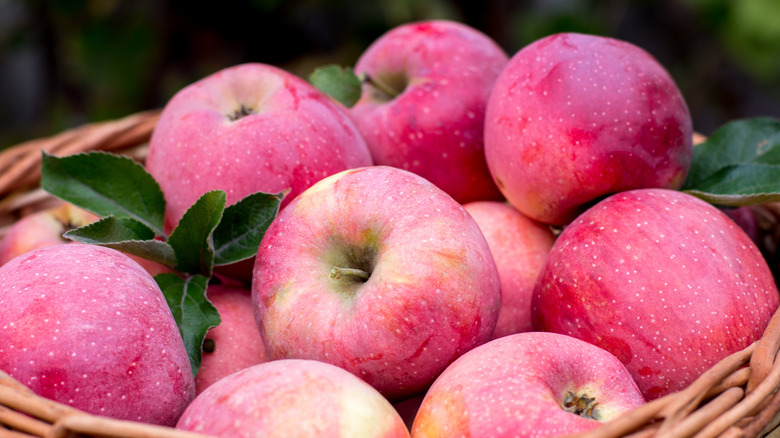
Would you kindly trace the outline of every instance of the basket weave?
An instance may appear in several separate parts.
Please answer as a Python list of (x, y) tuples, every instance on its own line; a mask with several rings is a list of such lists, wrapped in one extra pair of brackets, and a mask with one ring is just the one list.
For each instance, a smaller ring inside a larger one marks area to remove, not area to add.
[[(571, 436), (581, 438), (601, 438), (627, 436), (644, 437), (780, 437), (780, 362), (777, 358), (780, 347), (780, 310), (777, 311), (766, 328), (762, 338), (747, 348), (723, 359), (685, 389), (650, 402), (592, 431)], [(143, 162), (146, 155), (146, 146), (159, 115), (159, 109), (111, 121), (84, 125), (51, 137), (23, 143), (0, 152), (0, 239), (10, 225), (23, 216), (42, 209), (58, 201), (39, 188), (41, 150), (60, 156), (92, 150), (101, 150), (124, 154)], [(40, 397), (0, 370), (0, 438), (31, 437), (65, 437), (71, 435), (98, 437), (162, 437), (181, 438), (201, 436), (168, 428), (94, 416)]]

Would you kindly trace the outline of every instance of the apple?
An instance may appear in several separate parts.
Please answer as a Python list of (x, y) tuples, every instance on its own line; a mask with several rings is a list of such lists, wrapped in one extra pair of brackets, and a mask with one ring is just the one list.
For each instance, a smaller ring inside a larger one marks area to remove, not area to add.
[(221, 283), (223, 284), (210, 284), (207, 289), (207, 297), (217, 310), (221, 318), (221, 323), (207, 332), (203, 345), (202, 362), (195, 380), (196, 390), (196, 395), (221, 378), (233, 373), (257, 364), (267, 362), (269, 358), (254, 319), (254, 312), (250, 289), (240, 284)]
[(181, 417), (175, 428), (220, 437), (242, 438), (247, 437), (367, 437), (409, 437), (409, 433), (400, 417), (389, 402), (368, 384), (341, 368), (320, 361), (287, 359), (258, 364), (232, 374), (216, 382), (196, 397)]
[(69, 242), (62, 234), (69, 229), (89, 224), (95, 220), (95, 216), (68, 203), (63, 202), (56, 206), (23, 216), (12, 224), (5, 235), (0, 240), (0, 267), (17, 256), (36, 248)]
[(381, 36), (364, 51), (357, 61), (354, 70), (359, 76), (367, 75), (370, 79), (363, 82), (361, 98), (349, 111), (367, 143), (375, 164), (392, 166), (411, 171), (429, 180), (461, 203), (485, 199), (503, 199), (491, 176), (484, 157), (483, 139), (485, 106), (492, 86), (508, 59), (506, 53), (488, 36), (464, 24), (443, 20), (432, 20), (399, 25)]
[(516, 333), (532, 331), (533, 327), (531, 311), (531, 303), (536, 280), (555, 239), (555, 235), (549, 227), (528, 218), (506, 202), (490, 201), (476, 201), (463, 205), (475, 220), (483, 233), (496, 263), (499, 275), (501, 288), (501, 308), (493, 339)]
[(753, 206), (742, 206), (734, 208), (722, 207), (721, 210), (743, 230), (760, 249), (763, 243), (762, 241), (762, 230), (759, 218), (756, 211)]
[(692, 121), (686, 102), (671, 76), (651, 55), (639, 47), (627, 42), (605, 37), (572, 33), (558, 33), (535, 41), (513, 55), (495, 83), (487, 104), (485, 124), (485, 154), (490, 171), (502, 193), (513, 206), (532, 219), (556, 225), (566, 225), (589, 206), (612, 193), (641, 188), (679, 189), (687, 176), (692, 156)]
[[(0, 266), (19, 255), (31, 250), (57, 244), (76, 242), (63, 237), (63, 233), (71, 229), (87, 225), (99, 219), (96, 215), (66, 202), (60, 202), (58, 205), (23, 216), (11, 225), (5, 235), (0, 240)], [(159, 263), (137, 256), (128, 254), (128, 256), (137, 262), (153, 276), (160, 273), (173, 272), (171, 269)]]
[(684, 388), (702, 373), (728, 355), (744, 348), (760, 338), (778, 304), (778, 291), (769, 268), (757, 247), (743, 231), (716, 207), (685, 193), (664, 189), (637, 189), (610, 196), (589, 209), (562, 231), (549, 254), (535, 287), (533, 305), (535, 329), (570, 335), (594, 344), (616, 355), (626, 365), (648, 401)]
[(446, 369), (436, 380), (424, 398), (412, 427), (412, 438), (437, 437), (539, 437), (564, 435), (587, 431), (642, 405), (645, 401), (636, 384), (622, 363), (607, 351), (578, 339), (554, 333), (524, 332), (493, 340), (466, 353)]
[(87, 244), (58, 244), (26, 252), (0, 267), (0, 359), (0, 368), (39, 395), (93, 414), (117, 419), (172, 426), (195, 395), (195, 385), (185, 346), (167, 303), (155, 280), (137, 263), (119, 251)]
[[(165, 106), (150, 139), (146, 168), (160, 185), (167, 203), (165, 230), (172, 230), (186, 210), (205, 192), (216, 189), (225, 190), (228, 206), (255, 192), (275, 193), (290, 190), (282, 202), (282, 208), (301, 191), (324, 177), (346, 169), (372, 165), (370, 153), (362, 137), (343, 107), (305, 81), (286, 71), (273, 66), (257, 63), (250, 63), (225, 68), (178, 91)], [(252, 262), (223, 268), (225, 274), (248, 281), (253, 266)]]
[(491, 339), (500, 309), (500, 287), (497, 269), (485, 239), (474, 220), (459, 203), (432, 183), (411, 172), (387, 166), (371, 166), (337, 173), (311, 186), (288, 205), (269, 226), (258, 250), (252, 285), (255, 316), (269, 354), (274, 359), (288, 358), (321, 360), (343, 368), (362, 378), (393, 402), (421, 394), (444, 368), (463, 353)]

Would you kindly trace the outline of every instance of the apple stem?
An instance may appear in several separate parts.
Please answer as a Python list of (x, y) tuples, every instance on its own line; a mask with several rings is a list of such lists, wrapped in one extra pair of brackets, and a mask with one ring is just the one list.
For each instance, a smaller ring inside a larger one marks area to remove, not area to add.
[(397, 97), (400, 93), (388, 84), (380, 79), (373, 77), (367, 74), (364, 74), (362, 80), (363, 82), (373, 86), (389, 96), (391, 99)]
[(367, 281), (370, 275), (367, 272), (360, 269), (352, 268), (347, 268), (333, 267), (330, 273), (329, 277), (332, 279), (339, 279), (345, 276), (349, 276), (354, 277), (363, 281)]
[(589, 397), (585, 394), (581, 395), (577, 395), (570, 391), (566, 393), (563, 403), (563, 407), (565, 411), (570, 412), (588, 419), (599, 420), (597, 411), (595, 409), (598, 404), (594, 398)]

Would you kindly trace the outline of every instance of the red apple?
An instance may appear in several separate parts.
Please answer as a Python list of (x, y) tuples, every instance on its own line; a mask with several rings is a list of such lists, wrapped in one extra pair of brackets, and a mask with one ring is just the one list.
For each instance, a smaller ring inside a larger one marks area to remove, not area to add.
[(202, 362), (195, 380), (196, 388), (196, 394), (200, 394), (205, 389), (218, 380), (228, 375), (257, 364), (267, 362), (269, 358), (254, 319), (254, 312), (250, 289), (242, 285), (232, 284), (210, 284), (207, 289), (207, 297), (220, 314), (221, 322), (218, 326), (210, 329), (205, 337), (203, 351)]
[(493, 83), (507, 62), (507, 55), (492, 39), (477, 30), (457, 22), (434, 20), (400, 25), (383, 35), (367, 48), (356, 63), (355, 72), (370, 77), (372, 81), (365, 81), (361, 98), (350, 111), (368, 145), (375, 163), (402, 168), (424, 177), (462, 203), (482, 199), (503, 199), (491, 177), (484, 158), (483, 138), (485, 105)]
[[(365, 142), (343, 107), (305, 81), (284, 70), (264, 64), (252, 63), (226, 68), (184, 88), (174, 95), (164, 108), (150, 140), (146, 167), (160, 185), (167, 203), (165, 230), (171, 230), (190, 206), (205, 192), (218, 189), (226, 192), (228, 206), (254, 192), (277, 193), (290, 189), (282, 203), (282, 207), (303, 190), (324, 177), (349, 168), (372, 165), (371, 157)], [(222, 268), (224, 274), (248, 281), (253, 264), (251, 262)]]
[(287, 358), (316, 359), (342, 367), (368, 382), (393, 402), (422, 393), (447, 365), (470, 349), (487, 341), (493, 333), (501, 304), (498, 274), (487, 244), (476, 223), (461, 205), (426, 179), (404, 170), (385, 166), (374, 166), (341, 172), (313, 185), (290, 203), (268, 228), (258, 250), (252, 288), (256, 319), (270, 356), (275, 359)]
[[(76, 242), (63, 237), (64, 233), (71, 229), (87, 225), (99, 219), (98, 216), (68, 203), (63, 202), (58, 206), (49, 208), (26, 215), (21, 218), (14, 223), (0, 241), (0, 266), (19, 255), (31, 250), (57, 244)], [(128, 254), (128, 256), (137, 262), (153, 276), (161, 273), (172, 272), (171, 269), (159, 263), (137, 256)]]
[(685, 193), (662, 189), (638, 189), (611, 196), (592, 207), (566, 228), (557, 239), (540, 274), (533, 299), (535, 329), (567, 334), (595, 344), (614, 354), (626, 365), (647, 399), (654, 399), (687, 386), (703, 372), (728, 355), (744, 348), (760, 338), (770, 318), (778, 306), (778, 290), (765, 260), (748, 236), (716, 207)]
[(752, 206), (742, 206), (735, 208), (728, 208), (724, 207), (720, 209), (741, 228), (759, 248), (761, 248), (763, 235), (758, 215)]
[(446, 369), (436, 380), (424, 398), (412, 428), (412, 438), (465, 437), (540, 437), (564, 435), (587, 431), (640, 406), (645, 402), (635, 383), (622, 363), (611, 354), (591, 344), (567, 336), (551, 333), (528, 332), (507, 336), (487, 343), (465, 354)]
[(692, 121), (686, 102), (671, 76), (651, 55), (635, 45), (610, 38), (572, 33), (560, 33), (543, 38), (523, 48), (512, 57), (496, 82), (487, 105), (485, 125), (485, 152), (489, 168), (500, 189), (510, 203), (533, 220), (564, 226), (595, 201), (609, 194), (637, 188), (680, 188), (687, 174), (692, 156)]
[(17, 256), (34, 249), (69, 242), (62, 234), (69, 229), (86, 225), (94, 221), (97, 217), (68, 203), (61, 203), (60, 205), (23, 216), (14, 223), (0, 241), (0, 267)]
[(213, 384), (197, 397), (185, 411), (176, 428), (221, 437), (239, 438), (262, 437), (337, 438), (357, 437), (408, 438), (409, 434), (403, 422), (390, 403), (368, 384), (343, 369), (323, 362), (291, 359), (268, 362), (253, 366), (232, 374)]
[(489, 201), (474, 201), (463, 206), (476, 221), (485, 237), (497, 266), (501, 287), (501, 311), (492, 339), (516, 333), (525, 332), (533, 330), (531, 303), (536, 280), (555, 239), (553, 231), (548, 227), (530, 219), (505, 202)]
[(41, 396), (95, 414), (119, 419), (172, 426), (195, 395), (195, 386), (187, 353), (173, 316), (156, 282), (141, 266), (119, 251), (98, 246), (81, 244), (60, 244), (26, 252), (0, 267), (0, 368)]

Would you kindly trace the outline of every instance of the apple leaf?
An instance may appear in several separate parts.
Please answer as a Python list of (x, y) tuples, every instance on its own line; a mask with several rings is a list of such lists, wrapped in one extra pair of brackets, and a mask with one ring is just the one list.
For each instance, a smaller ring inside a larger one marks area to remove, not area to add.
[(130, 158), (105, 152), (97, 151), (75, 154), (60, 158), (42, 151), (42, 172), (41, 187), (51, 194), (101, 216), (113, 215), (119, 218), (132, 218), (145, 224), (159, 235), (163, 235), (163, 225), (166, 203), (159, 185), (144, 167)]
[(215, 230), (213, 236), (215, 251), (214, 265), (226, 265), (250, 258), (257, 254), (259, 244), (268, 227), (278, 213), (281, 202), (286, 192), (276, 194), (256, 193), (248, 196), (238, 202), (227, 207), (218, 226)]
[(334, 98), (348, 108), (353, 106), (359, 99), (361, 95), (361, 81), (351, 68), (334, 65), (329, 65), (322, 67), (316, 68), (309, 77), (309, 80), (315, 87)]
[(176, 267), (176, 256), (172, 247), (164, 241), (155, 240), (155, 232), (142, 223), (132, 218), (117, 218), (113, 216), (108, 216), (93, 223), (65, 232), (64, 237), (83, 243), (105, 246), (160, 263), (171, 268)]
[(780, 201), (780, 120), (768, 117), (759, 117), (732, 121), (722, 126), (703, 143), (694, 147), (691, 168), (682, 190), (711, 203), (726, 206), (741, 206)]
[(207, 298), (206, 293), (209, 278), (199, 275), (183, 278), (171, 273), (162, 273), (154, 277), (163, 293), (178, 326), (189, 357), (193, 375), (196, 376), (202, 361), (202, 344), (209, 329), (217, 326), (222, 322), (217, 310)]
[(226, 196), (225, 191), (215, 190), (206, 193), (199, 198), (184, 214), (176, 227), (171, 233), (167, 241), (174, 250), (177, 261), (176, 270), (192, 274), (200, 274), (210, 277), (214, 263), (214, 254), (213, 233), (220, 222), (225, 210)]

